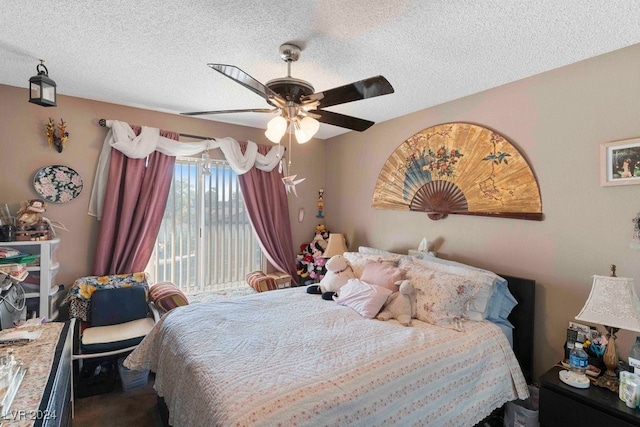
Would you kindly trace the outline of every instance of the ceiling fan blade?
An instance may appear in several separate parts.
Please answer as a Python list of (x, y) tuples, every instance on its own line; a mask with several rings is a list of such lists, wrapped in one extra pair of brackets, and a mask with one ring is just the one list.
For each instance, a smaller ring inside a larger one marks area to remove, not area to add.
[(230, 65), (209, 63), (208, 66), (252, 91), (265, 99), (270, 105), (273, 98), (280, 98), (279, 95), (261, 83), (239, 68), (235, 66)]
[(246, 112), (270, 113), (279, 112), (279, 108), (274, 108), (272, 109), (246, 109), (224, 110), (207, 111), (193, 112), (186, 112), (180, 113), (181, 115), (192, 116), (202, 115), (217, 114), (239, 113)]
[(384, 95), (395, 92), (393, 88), (389, 82), (382, 76), (380, 75), (363, 80), (321, 92), (315, 93), (302, 98), (301, 101), (303, 104), (318, 101), (317, 108), (321, 108)]
[(320, 122), (337, 126), (361, 132), (364, 131), (376, 123), (370, 121), (325, 110), (310, 110), (309, 112), (311, 116), (315, 118)]

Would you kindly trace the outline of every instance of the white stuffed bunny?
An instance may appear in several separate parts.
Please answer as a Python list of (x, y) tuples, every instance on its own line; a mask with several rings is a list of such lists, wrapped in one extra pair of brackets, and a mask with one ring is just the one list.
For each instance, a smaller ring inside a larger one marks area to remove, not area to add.
[(415, 290), (412, 284), (407, 280), (403, 280), (395, 283), (399, 285), (399, 290), (390, 295), (382, 309), (376, 317), (377, 319), (385, 321), (391, 319), (397, 319), (399, 323), (405, 326), (411, 326), (411, 319), (415, 318), (416, 312)]

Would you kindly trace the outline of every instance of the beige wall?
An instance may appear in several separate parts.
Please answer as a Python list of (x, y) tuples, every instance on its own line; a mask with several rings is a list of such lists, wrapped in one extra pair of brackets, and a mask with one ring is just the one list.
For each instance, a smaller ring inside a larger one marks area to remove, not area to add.
[[(54, 164), (68, 165), (83, 177), (84, 189), (78, 198), (66, 204), (49, 204), (45, 217), (63, 223), (69, 231), (58, 231), (61, 242), (58, 254), (61, 266), (55, 283), (69, 285), (75, 278), (92, 273), (94, 248), (98, 227), (97, 220), (87, 214), (89, 201), (97, 162), (108, 129), (98, 126), (99, 118), (112, 119), (189, 134), (216, 137), (232, 137), (238, 140), (252, 140), (258, 143), (268, 143), (262, 130), (176, 115), (156, 112), (72, 97), (58, 96), (58, 107), (47, 108), (28, 103), (28, 92), (26, 88), (13, 87), (0, 85), (0, 203), (7, 203), (14, 215), (21, 201), (39, 197), (32, 186), (34, 174), (41, 167)], [(314, 139), (303, 145), (293, 145), (293, 171), (306, 179), (298, 188), (299, 198), (290, 195), (294, 249), (300, 244), (311, 239), (316, 225), (315, 211), (317, 203), (317, 189), (323, 185), (324, 175), (324, 142)], [(44, 132), (49, 116), (57, 123), (63, 118), (70, 134), (69, 141), (61, 154), (49, 147)], [(300, 207), (304, 207), (307, 214), (303, 223), (297, 223), (297, 212)], [(64, 88), (60, 86), (59, 91), (64, 93)]]
[[(294, 247), (311, 239), (316, 224), (324, 221), (315, 218), (318, 188), (325, 187), (325, 222), (329, 230), (344, 232), (353, 251), (362, 244), (400, 251), (416, 248), (423, 236), (437, 241), (440, 255), (507, 274), (532, 278), (537, 281), (536, 311), (535, 374), (539, 375), (560, 358), (565, 326), (581, 309), (590, 289), (590, 275), (609, 273), (609, 264), (617, 263), (619, 275), (632, 277), (640, 284), (639, 252), (629, 249), (634, 217), (640, 209), (640, 186), (601, 187), (599, 183), (599, 146), (603, 142), (640, 136), (640, 49), (638, 45), (380, 124), (363, 133), (354, 132), (328, 140), (293, 146), (293, 170), (307, 180), (298, 186), (299, 198), (289, 195)], [(79, 198), (67, 204), (49, 206), (46, 216), (65, 224), (70, 231), (60, 233), (62, 266), (57, 282), (66, 284), (91, 270), (97, 222), (86, 214), (94, 170), (106, 131), (96, 124), (100, 117), (199, 135), (222, 136), (266, 142), (261, 130), (69, 97), (60, 96), (58, 108), (44, 108), (27, 103), (27, 88), (0, 86), (0, 149), (2, 164), (0, 171), (0, 203), (9, 203), (14, 212), (20, 201), (37, 196), (32, 187), (33, 174), (42, 166), (62, 163), (75, 169), (84, 177), (85, 189)], [(371, 200), (378, 173), (389, 155), (409, 136), (428, 127), (452, 121), (472, 122), (494, 129), (508, 138), (524, 153), (538, 179), (545, 218), (542, 222), (452, 215), (442, 221), (431, 221), (422, 213), (371, 209)], [(57, 122), (62, 117), (68, 124), (70, 140), (62, 155), (48, 147), (43, 128), (50, 116)], [(626, 358), (634, 335), (627, 331), (619, 332), (619, 352)], [(297, 223), (297, 211), (302, 207), (307, 212), (303, 223)], [(396, 93), (388, 96), (418, 96), (423, 88), (410, 93)]]
[[(580, 310), (588, 295), (593, 274), (609, 275), (609, 264), (617, 264), (619, 276), (633, 277), (640, 288), (640, 251), (629, 249), (633, 228), (632, 220), (640, 210), (640, 186), (601, 187), (599, 180), (599, 151), (601, 142), (640, 137), (640, 45), (631, 47), (380, 124), (361, 134), (351, 133), (327, 142), (326, 196), (327, 227), (345, 232), (353, 251), (361, 244), (402, 252), (417, 247), (422, 237), (438, 241), (438, 251), (443, 256), (505, 274), (531, 278), (537, 280), (534, 362), (536, 376), (542, 373), (561, 358), (566, 326)], [(544, 221), (535, 221), (452, 215), (442, 221), (432, 221), (423, 213), (372, 209), (371, 202), (375, 183), (382, 166), (393, 151), (408, 137), (421, 130), (438, 124), (457, 121), (475, 123), (495, 130), (508, 138), (527, 158), (537, 178), (541, 192)], [(634, 335), (627, 331), (620, 331), (618, 343), (621, 356), (626, 358)], [(397, 93), (388, 96), (418, 96), (430, 88), (417, 88), (413, 94)]]

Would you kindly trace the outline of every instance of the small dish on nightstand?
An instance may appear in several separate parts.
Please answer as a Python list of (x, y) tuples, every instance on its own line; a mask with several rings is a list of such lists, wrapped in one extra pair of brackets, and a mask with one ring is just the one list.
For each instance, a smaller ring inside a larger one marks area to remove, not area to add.
[(586, 389), (590, 386), (590, 380), (584, 375), (580, 375), (570, 371), (564, 370), (559, 371), (559, 377), (562, 382), (573, 387)]
[[(601, 371), (600, 369), (592, 365), (587, 365), (586, 375), (596, 378), (600, 375)], [(570, 366), (568, 360), (565, 360), (561, 362), (562, 366), (567, 369), (570, 369)]]

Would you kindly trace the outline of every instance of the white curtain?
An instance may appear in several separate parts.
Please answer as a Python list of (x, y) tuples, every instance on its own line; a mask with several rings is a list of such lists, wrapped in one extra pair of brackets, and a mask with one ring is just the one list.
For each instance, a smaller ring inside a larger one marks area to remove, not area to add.
[(219, 148), (234, 171), (239, 175), (246, 173), (254, 166), (258, 169), (269, 172), (280, 162), (284, 153), (284, 147), (280, 145), (275, 146), (265, 155), (259, 154), (257, 144), (249, 141), (244, 155), (237, 140), (228, 137), (212, 140), (205, 140), (197, 142), (181, 142), (160, 136), (159, 128), (143, 127), (140, 135), (136, 136), (128, 123), (112, 120), (106, 120), (106, 126), (110, 129), (105, 139), (97, 167), (89, 205), (89, 214), (101, 220), (111, 152), (112, 147), (130, 158), (144, 158), (155, 151), (171, 156), (187, 156), (194, 155), (209, 149)]

